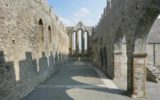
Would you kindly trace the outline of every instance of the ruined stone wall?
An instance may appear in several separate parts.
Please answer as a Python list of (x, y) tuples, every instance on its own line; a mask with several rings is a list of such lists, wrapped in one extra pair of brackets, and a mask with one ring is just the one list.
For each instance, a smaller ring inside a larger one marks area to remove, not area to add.
[[(66, 59), (66, 56), (68, 52), (69, 40), (64, 27), (57, 18), (54, 13), (51, 13), (50, 9), (42, 4), (37, 2), (39, 0), (1, 0), (0, 3), (0, 100), (17, 100), (25, 96), (33, 90), (36, 86), (45, 81), (45, 80), (59, 69)], [(42, 22), (39, 22), (41, 18)], [(50, 26), (50, 31), (48, 30)], [(43, 23), (43, 25), (39, 25)]]
[[(92, 35), (92, 32), (93, 26), (86, 26), (81, 22), (78, 23), (74, 26), (76, 27), (67, 27), (67, 32), (69, 37), (70, 43), (70, 49), (69, 47), (70, 51), (70, 56), (86, 56), (90, 55), (90, 51), (89, 53), (91, 47), (91, 43), (90, 39)], [(75, 36), (76, 38), (75, 39), (77, 40), (73, 41), (73, 39), (74, 39), (73, 33), (77, 36)], [(73, 42), (76, 42), (75, 49), (75, 51), (73, 47), (74, 47), (74, 46)], [(80, 41), (81, 40), (81, 48), (79, 48), (80, 43), (79, 45), (79, 43)], [(81, 34), (81, 38), (79, 41), (78, 38), (79, 40), (79, 34)], [(85, 34), (87, 34), (87, 35), (85, 38)], [(84, 47), (87, 45), (87, 48)], [(86, 40), (87, 42), (85, 45)], [(82, 33), (79, 33), (80, 32)]]
[(148, 63), (149, 65), (153, 65), (154, 64), (153, 59), (154, 55), (153, 54), (154, 46), (151, 44), (150, 43), (147, 47), (148, 57)]
[(159, 67), (160, 69), (160, 44), (156, 44), (155, 49), (155, 65)]
[[(146, 94), (144, 92), (138, 90), (144, 89), (145, 83), (145, 73), (146, 51), (147, 41), (149, 32), (155, 20), (160, 12), (158, 8), (160, 8), (160, 4), (156, 1), (152, 0), (108, 0), (107, 6), (105, 9), (99, 22), (95, 28), (93, 38), (98, 38), (98, 41), (92, 45), (95, 48), (106, 48), (107, 54), (106, 64), (105, 66), (107, 69), (106, 68), (105, 72), (110, 78), (114, 79), (116, 74), (118, 76), (120, 71), (114, 71), (118, 69), (115, 69), (120, 67), (121, 63), (121, 55), (120, 57), (122, 50), (122, 45), (121, 39), (124, 35), (126, 36), (127, 52), (127, 58), (128, 60), (127, 65), (128, 71), (127, 88), (128, 94), (135, 95), (139, 97)], [(93, 58), (95, 63), (101, 67), (100, 52), (100, 50), (96, 49), (98, 50), (94, 50), (94, 54), (92, 55), (98, 55), (99, 57), (94, 56)], [(136, 80), (135, 76), (139, 78)], [(141, 58), (141, 62), (137, 62), (140, 60)], [(101, 53), (104, 54), (106, 53)], [(117, 60), (114, 59), (116, 58)], [(134, 85), (136, 84), (137, 86)]]
[[(160, 66), (160, 61), (159, 63), (160, 59), (160, 44), (152, 44), (148, 44), (147, 50), (148, 56), (148, 64), (150, 65), (154, 65), (155, 62), (155, 66), (158, 66), (156, 67)], [(155, 45), (155, 47), (153, 46)], [(155, 54), (154, 55), (154, 53), (155, 53)]]
[[(112, 1), (108, 2), (107, 7), (106, 7), (101, 19), (100, 20), (98, 24), (95, 28), (95, 37), (99, 38), (98, 39), (97, 43), (98, 45), (98, 47), (106, 47), (107, 49), (107, 56), (108, 60), (107, 61), (108, 71), (109, 69), (108, 73), (110, 77), (113, 77), (113, 67), (110, 66), (113, 66), (113, 54), (115, 42), (116, 41), (115, 38), (117, 34), (121, 34), (126, 36), (127, 46), (127, 53), (130, 57), (128, 58), (131, 58), (134, 51), (137, 52), (135, 51), (147, 52), (144, 50), (142, 50), (147, 48), (140, 46), (144, 44), (139, 43), (139, 46), (136, 43), (136, 38), (138, 38), (142, 40), (143, 42), (143, 39), (139, 38), (136, 34), (138, 30), (139, 24), (144, 17), (142, 17), (146, 14), (147, 10), (151, 9), (150, 5), (151, 6), (154, 8), (154, 7), (152, 4), (152, 0), (143, 1), (143, 0), (140, 1), (136, 0), (132, 1), (122, 0), (110, 0)], [(156, 18), (158, 15), (158, 11), (156, 12), (157, 16), (153, 14), (154, 15), (150, 14)], [(143, 49), (141, 50), (136, 50), (138, 47)], [(95, 53), (99, 54), (99, 50), (98, 51), (97, 49)], [(154, 19), (151, 24), (148, 24), (151, 26), (155, 19)], [(150, 30), (150, 28), (148, 25), (148, 30)], [(154, 14), (154, 9), (152, 9), (153, 11)], [(149, 18), (148, 19), (151, 17), (148, 15)], [(99, 40), (103, 40), (102, 42)], [(143, 27), (146, 28), (146, 26)], [(143, 36), (146, 37), (146, 35)], [(147, 25), (147, 22), (146, 23)]]

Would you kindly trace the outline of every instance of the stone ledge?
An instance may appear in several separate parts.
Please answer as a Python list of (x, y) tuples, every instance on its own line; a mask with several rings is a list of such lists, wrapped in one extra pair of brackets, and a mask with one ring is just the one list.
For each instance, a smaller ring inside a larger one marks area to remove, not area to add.
[(114, 54), (117, 55), (122, 55), (123, 52), (121, 51), (114, 51)]
[(147, 57), (147, 53), (135, 52), (133, 53), (133, 57), (142, 58), (143, 58)]

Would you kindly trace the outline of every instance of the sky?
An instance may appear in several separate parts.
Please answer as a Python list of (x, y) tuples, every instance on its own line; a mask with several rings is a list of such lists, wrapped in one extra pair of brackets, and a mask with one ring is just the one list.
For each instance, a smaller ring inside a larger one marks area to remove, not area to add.
[(100, 17), (103, 12), (103, 10), (106, 6), (106, 4), (107, 0), (48, 0), (50, 6), (52, 6), (56, 14), (57, 15), (59, 16), (61, 21), (63, 22), (65, 26), (74, 26), (80, 21), (81, 21), (86, 25), (91, 26), (95, 26), (98, 22)]

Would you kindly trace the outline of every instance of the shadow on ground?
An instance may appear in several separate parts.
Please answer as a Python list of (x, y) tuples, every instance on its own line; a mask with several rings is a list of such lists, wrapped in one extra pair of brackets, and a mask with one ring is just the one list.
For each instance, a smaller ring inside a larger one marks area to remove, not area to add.
[(38, 87), (31, 93), (23, 99), (21, 100), (115, 100), (119, 99), (126, 100), (132, 100), (126, 95), (126, 91), (122, 89), (113, 88), (110, 86), (105, 86), (105, 85), (96, 72), (93, 68), (93, 66), (91, 63), (87, 62), (80, 62), (75, 61), (71, 62), (67, 63), (69, 64), (64, 65), (60, 72), (53, 76), (45, 82)]

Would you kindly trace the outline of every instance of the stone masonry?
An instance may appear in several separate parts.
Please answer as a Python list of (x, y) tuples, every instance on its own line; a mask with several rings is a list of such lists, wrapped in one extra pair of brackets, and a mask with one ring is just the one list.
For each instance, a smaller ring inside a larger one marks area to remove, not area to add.
[[(146, 53), (153, 51), (147, 48), (149, 35), (150, 30), (154, 22), (158, 16), (160, 12), (160, 4), (159, 0), (107, 0), (107, 7), (105, 8), (100, 20), (94, 28), (92, 27), (84, 26), (82, 22), (78, 23), (76, 27), (69, 27), (65, 29), (64, 25), (60, 22), (58, 17), (54, 13), (53, 9), (48, 6), (47, 0), (1, 0), (0, 3), (0, 100), (18, 100), (29, 94), (33, 89), (46, 80), (53, 74), (60, 70), (61, 66), (66, 62), (68, 54), (72, 54), (77, 52), (78, 44), (76, 39), (76, 51), (72, 50), (73, 45), (71, 41), (72, 39), (71, 37), (73, 32), (80, 30), (87, 31), (89, 35), (88, 44), (88, 52), (87, 56), (89, 55), (94, 63), (99, 66), (108, 77), (114, 80), (120, 79), (121, 74), (122, 66), (127, 63), (127, 92), (129, 96), (134, 97), (145, 97), (147, 93), (146, 92), (146, 76), (147, 72), (146, 69), (148, 66), (147, 57), (150, 65), (150, 60), (157, 62), (154, 58)], [(160, 46), (156, 44), (148, 46), (149, 47), (159, 50)], [(123, 47), (125, 47), (126, 54), (123, 53)], [(123, 42), (125, 36), (125, 45)], [(84, 43), (82, 43), (82, 47), (84, 47)], [(74, 58), (79, 60), (81, 58)], [(125, 60), (124, 62), (121, 60)]]
[[(93, 32), (92, 33), (93, 29), (93, 26), (86, 26), (81, 22), (80, 22), (74, 27), (67, 27), (67, 31), (69, 38), (70, 42), (70, 46), (69, 51), (70, 49), (70, 55), (73, 56), (84, 56), (89, 55), (91, 47), (92, 44), (90, 40)], [(80, 45), (79, 36), (81, 34), (81, 40), (82, 50), (81, 54), (79, 51), (79, 47), (78, 46)], [(74, 50), (73, 46), (75, 45), (72, 43), (77, 42), (76, 43), (76, 49)], [(75, 41), (73, 42), (74, 38), (74, 33), (75, 35)], [(80, 31), (83, 33), (80, 33), (78, 32)], [(86, 34), (86, 38), (85, 36)], [(85, 46), (86, 45), (88, 46)], [(85, 48), (86, 47), (88, 48)]]
[(50, 8), (47, 3), (47, 0), (1, 0), (0, 3), (0, 100), (17, 100), (25, 96), (29, 93), (38, 85), (43, 82), (51, 75), (60, 69), (61, 65), (64, 63), (68, 53), (69, 43), (69, 39), (64, 26), (59, 20), (59, 19), (54, 13), (53, 9)]
[(119, 60), (120, 58), (121, 60), (122, 50), (122, 43), (124, 35), (126, 37), (127, 59), (128, 59), (127, 64), (127, 92), (130, 96), (135, 97), (144, 97), (146, 94), (146, 77), (147, 57), (147, 53), (146, 48), (148, 43), (147, 43), (149, 32), (154, 22), (158, 16), (160, 12), (159, 7), (160, 9), (160, 5), (159, 0), (108, 0), (107, 2), (107, 6), (104, 10), (104, 12), (101, 16), (101, 18), (99, 22), (94, 29), (94, 32), (92, 38), (92, 44), (93, 42), (92, 49), (93, 55), (92, 57), (93, 61), (103, 69), (106, 74), (107, 75), (112, 79), (117, 79), (120, 74), (120, 70), (121, 64)]

